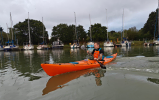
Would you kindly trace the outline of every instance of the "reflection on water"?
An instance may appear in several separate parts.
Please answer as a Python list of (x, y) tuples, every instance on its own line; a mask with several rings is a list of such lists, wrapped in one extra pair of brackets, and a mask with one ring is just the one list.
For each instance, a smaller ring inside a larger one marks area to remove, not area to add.
[(156, 52), (159, 57), (159, 46), (154, 46), (153, 51), (155, 54)]
[(159, 84), (159, 79), (151, 78), (147, 78), (147, 80), (154, 83)]
[(52, 52), (52, 56), (51, 54), (50, 57), (53, 61), (51, 62), (60, 62), (62, 57), (63, 57), (64, 53), (64, 50), (62, 49), (55, 49), (50, 52)]
[(37, 50), (37, 54), (41, 56), (47, 55), (45, 54), (49, 51), (47, 50)]
[(113, 51), (114, 47), (104, 47), (104, 53), (105, 51), (107, 55), (112, 55), (113, 53)]
[(91, 52), (95, 49), (93, 48), (87, 48), (88, 51)]
[(34, 50), (25, 50), (24, 53), (25, 56), (31, 56), (34, 52)]
[(83, 75), (85, 76), (83, 77), (87, 77), (93, 75), (95, 76), (96, 85), (99, 86), (103, 85), (102, 84), (102, 82), (100, 78), (103, 77), (104, 77), (104, 73), (106, 73), (106, 70), (98, 69), (95, 69), (91, 70), (83, 70), (75, 72), (74, 72), (63, 74), (56, 76), (51, 77), (47, 83), (45, 88), (44, 88), (42, 96), (43, 95), (44, 95), (48, 93), (57, 89), (62, 88), (69, 85), (65, 84), (72, 80), (78, 78)]
[(76, 53), (81, 49), (78, 48), (72, 49), (71, 47), (70, 52), (71, 53)]

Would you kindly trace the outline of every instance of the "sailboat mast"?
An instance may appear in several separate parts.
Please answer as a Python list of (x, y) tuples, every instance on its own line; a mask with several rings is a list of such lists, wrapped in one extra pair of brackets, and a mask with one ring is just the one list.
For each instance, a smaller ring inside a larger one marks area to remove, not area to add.
[(11, 29), (12, 39), (13, 41), (13, 33), (12, 26), (12, 22), (11, 11), (10, 13), (10, 17), (11, 25)]
[(29, 11), (28, 13), (28, 27), (29, 39), (29, 44), (31, 44), (30, 31), (29, 18)]
[(123, 10), (123, 21), (122, 19), (123, 26), (123, 30), (122, 28), (123, 32), (123, 38), (124, 36), (124, 8)]
[(7, 30), (7, 36), (9, 42), (8, 31), (8, 24), (6, 22)]
[[(44, 43), (44, 23), (43, 25), (43, 45)], [(43, 22), (43, 16), (42, 18), (42, 24)]]
[(92, 38), (91, 27), (91, 20), (90, 15), (89, 13), (90, 25), (90, 39), (92, 42)]
[(159, 0), (158, 1), (158, 39), (159, 37)]
[(76, 13), (74, 11), (75, 21), (75, 29), (76, 41), (77, 39), (76, 28)]
[(107, 42), (108, 40), (108, 25), (107, 14), (107, 8), (106, 10), (106, 17), (107, 29)]

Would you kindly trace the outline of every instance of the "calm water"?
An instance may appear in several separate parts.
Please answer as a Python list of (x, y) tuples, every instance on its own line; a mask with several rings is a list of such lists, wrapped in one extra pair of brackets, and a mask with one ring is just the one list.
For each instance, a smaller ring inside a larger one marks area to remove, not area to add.
[[(84, 70), (60, 75), (53, 77), (48, 76), (43, 70), (40, 65), (40, 64), (44, 62), (53, 63), (63, 62), (63, 63), (81, 60), (91, 57), (87, 55), (86, 50), (78, 49), (71, 49), (49, 50), (38, 50), (6, 52), (0, 52), (0, 100), (61, 100), (98, 100), (96, 99), (103, 100), (151, 100), (149, 99), (155, 100), (159, 100), (159, 75), (158, 77), (159, 71), (159, 46), (147, 47), (139, 46), (137, 47), (132, 47), (128, 48), (124, 47), (120, 48), (109, 48), (111, 47), (103, 48), (106, 57), (107, 56), (117, 52), (118, 54), (117, 59), (107, 65), (107, 70), (100, 69), (100, 68)], [(93, 51), (90, 48), (89, 51)]]

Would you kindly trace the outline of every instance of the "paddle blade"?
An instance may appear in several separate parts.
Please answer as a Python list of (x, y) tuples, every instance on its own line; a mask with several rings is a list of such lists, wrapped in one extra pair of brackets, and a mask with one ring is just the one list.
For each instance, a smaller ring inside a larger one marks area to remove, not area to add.
[(99, 63), (101, 68), (104, 69), (106, 69), (106, 66), (99, 62), (97, 63)]
[(106, 69), (106, 66), (102, 65), (101, 66), (102, 69)]

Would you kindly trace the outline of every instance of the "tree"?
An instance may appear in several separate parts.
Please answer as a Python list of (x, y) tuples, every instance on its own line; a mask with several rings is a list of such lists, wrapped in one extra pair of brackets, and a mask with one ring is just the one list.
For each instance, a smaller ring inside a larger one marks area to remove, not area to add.
[(78, 25), (77, 28), (77, 32), (79, 41), (83, 41), (83, 39), (86, 40), (87, 36), (87, 35), (82, 25)]
[[(149, 37), (146, 37), (150, 39), (154, 36), (155, 26), (156, 25), (156, 34), (158, 31), (157, 32), (158, 28), (158, 24), (156, 24), (157, 21), (157, 17), (156, 19), (157, 15), (157, 9), (156, 12), (151, 12), (149, 15), (149, 17), (147, 21), (144, 25), (143, 29), (142, 30), (143, 34), (146, 34), (149, 32), (150, 36), (149, 34)], [(145, 36), (146, 36), (147, 35), (145, 35)]]
[[(55, 41), (57, 38), (58, 38), (65, 43), (72, 43), (74, 39), (75, 40), (76, 40), (75, 29), (75, 25), (69, 25), (69, 26), (66, 24), (60, 24), (58, 25), (53, 27), (51, 36), (52, 38), (51, 37), (51, 42)], [(84, 29), (82, 25), (80, 25), (76, 27), (76, 31), (78, 39), (81, 40), (84, 38), (86, 39), (86, 31), (85, 33)]]
[[(92, 39), (95, 41), (102, 41), (106, 40), (107, 32), (107, 28), (105, 26), (101, 26), (101, 24), (97, 23), (93, 24), (95, 25), (91, 25)], [(90, 36), (90, 30), (88, 30), (88, 36)]]
[[(31, 19), (29, 20), (30, 28), (30, 32), (31, 40), (32, 44), (37, 44), (43, 42), (43, 23), (40, 21), (35, 20)], [(24, 44), (22, 43), (24, 42), (28, 42), (29, 40), (28, 33), (29, 35), (28, 28), (28, 18), (27, 20), (26, 18), (24, 22), (20, 22), (15, 25), (14, 24), (14, 29), (13, 29), (15, 33), (20, 45)], [(44, 36), (46, 41), (48, 41), (48, 35), (47, 31), (45, 31), (46, 29), (44, 25)]]

